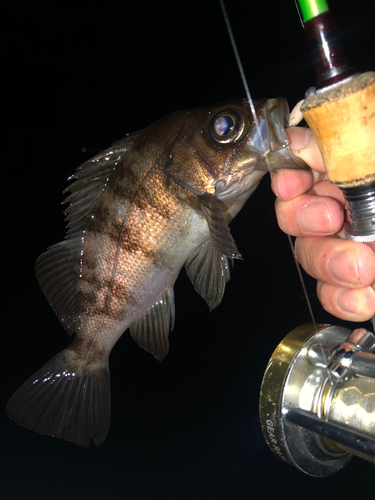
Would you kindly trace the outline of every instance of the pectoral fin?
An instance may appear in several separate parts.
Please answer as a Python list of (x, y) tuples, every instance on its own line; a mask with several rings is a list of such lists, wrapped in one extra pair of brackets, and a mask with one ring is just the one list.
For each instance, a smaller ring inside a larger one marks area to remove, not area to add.
[(174, 330), (175, 308), (173, 286), (167, 289), (149, 309), (145, 312), (141, 318), (130, 326), (130, 333), (133, 339), (143, 348), (155, 356), (160, 362), (168, 354), (169, 346), (169, 332)]
[(230, 263), (228, 257), (219, 252), (210, 239), (204, 243), (190, 256), (185, 265), (186, 271), (189, 278), (193, 284), (195, 289), (205, 300), (211, 311), (220, 304), (224, 294), (226, 284), (230, 278)]
[(211, 237), (212, 244), (221, 255), (234, 259), (241, 259), (242, 257), (237, 248), (220, 206), (220, 203), (214, 195), (204, 194), (199, 197), (201, 211), (207, 222)]
[(167, 167), (165, 170), (166, 175), (172, 179), (178, 184), (185, 189), (196, 195), (199, 201), (200, 209), (207, 222), (211, 237), (212, 245), (223, 255), (233, 259), (241, 259), (242, 257), (237, 248), (221, 208), (219, 201), (215, 195), (201, 192), (191, 186), (184, 181), (170, 174)]

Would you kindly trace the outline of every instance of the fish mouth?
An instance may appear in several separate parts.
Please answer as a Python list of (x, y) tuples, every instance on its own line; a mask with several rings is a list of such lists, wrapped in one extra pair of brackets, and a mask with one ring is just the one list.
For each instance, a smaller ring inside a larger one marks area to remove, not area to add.
[(290, 113), (288, 104), (285, 98), (281, 97), (271, 99), (263, 100), (256, 107), (258, 122), (253, 121), (246, 147), (259, 156), (254, 167), (256, 170), (271, 171), (282, 168), (299, 169), (308, 170), (309, 168), (304, 161), (294, 156), (289, 147), (289, 139), (285, 131), (289, 124)]
[(259, 182), (266, 173), (267, 172), (263, 170), (259, 170), (253, 169), (250, 172), (244, 173), (242, 177), (236, 177), (232, 179), (224, 180), (218, 180), (215, 186), (215, 195), (220, 201), (224, 201), (232, 199), (242, 195), (247, 192), (249, 192), (249, 195), (254, 191)]
[(215, 195), (222, 201), (239, 196), (252, 189), (254, 185), (258, 183), (265, 174), (283, 168), (308, 170), (309, 168), (302, 160), (294, 156), (289, 147), (289, 140), (285, 131), (289, 122), (289, 107), (285, 98), (279, 97), (272, 99), (262, 99), (254, 103), (257, 117), (257, 121), (253, 118), (247, 101), (245, 99), (244, 104), (248, 111), (248, 117), (251, 124), (246, 140), (245, 151), (242, 162), (240, 161), (235, 169), (224, 179), (218, 179), (215, 186)]

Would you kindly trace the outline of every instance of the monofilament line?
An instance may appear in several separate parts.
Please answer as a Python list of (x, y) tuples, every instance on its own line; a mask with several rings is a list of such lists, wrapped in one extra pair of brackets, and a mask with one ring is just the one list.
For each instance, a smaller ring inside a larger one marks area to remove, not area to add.
[[(257, 128), (259, 129), (260, 126), (249, 88), (242, 64), (237, 47), (227, 12), (225, 7), (224, 0), (219, 0), (225, 22), (232, 47), (240, 74), (241, 78), (244, 88), (246, 97), (248, 101), (253, 118)], [(262, 139), (262, 135), (260, 133), (259, 135), (262, 149), (264, 153), (266, 153), (265, 146)], [(267, 164), (268, 162), (266, 157)]]
[(307, 304), (308, 308), (314, 327), (314, 331), (318, 330), (317, 329), (315, 319), (310, 301), (308, 297), (308, 295), (307, 291), (301, 270), (300, 264), (299, 263), (296, 257), (293, 242), (291, 236), (288, 234), (287, 236), (294, 259), (302, 287)]
[[(251, 112), (256, 126), (259, 131), (260, 125), (253, 102), (247, 81), (241, 61), (231, 26), (227, 12), (225, 7), (224, 0), (219, 0), (226, 26), (239, 71)], [(307, 303), (314, 328), (316, 331), (316, 324), (310, 301), (307, 292), (300, 267), (295, 255), (293, 243), (291, 237), (288, 235), (289, 242), (303, 290)], [(271, 171), (265, 145), (262, 138), (262, 134), (259, 133), (260, 142), (269, 171)]]

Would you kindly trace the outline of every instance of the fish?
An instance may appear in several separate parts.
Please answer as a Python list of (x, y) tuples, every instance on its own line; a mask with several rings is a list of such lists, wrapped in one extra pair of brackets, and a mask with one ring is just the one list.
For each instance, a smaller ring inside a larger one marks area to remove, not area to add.
[(109, 358), (110, 352), (123, 333), (129, 328), (132, 339), (160, 361), (168, 354), (169, 336), (175, 325), (174, 284), (183, 266), (196, 290), (213, 310), (221, 303), (230, 274), (231, 261), (243, 258), (238, 250), (228, 225), (240, 210), (268, 171), (280, 168), (309, 168), (291, 153), (285, 129), (289, 119), (289, 109), (285, 98), (255, 100), (256, 122), (246, 99), (233, 100), (217, 105), (175, 112), (141, 131), (132, 133), (78, 167), (65, 193), (67, 232), (64, 240), (50, 247), (36, 261), (36, 275), (43, 292), (68, 334), (74, 335), (71, 343), (27, 380), (10, 398), (5, 411), (15, 422), (35, 431), (88, 447), (92, 440), (98, 447), (104, 442), (110, 427), (111, 405)]

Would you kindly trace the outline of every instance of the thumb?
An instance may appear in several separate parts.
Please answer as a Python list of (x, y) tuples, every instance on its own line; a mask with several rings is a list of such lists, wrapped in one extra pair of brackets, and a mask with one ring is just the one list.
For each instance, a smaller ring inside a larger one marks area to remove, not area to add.
[(291, 127), (286, 129), (287, 134), (290, 142), (289, 147), (293, 154), (297, 157), (303, 160), (315, 171), (321, 173), (326, 173), (326, 171), (318, 145), (314, 136), (309, 128), (297, 127)]

